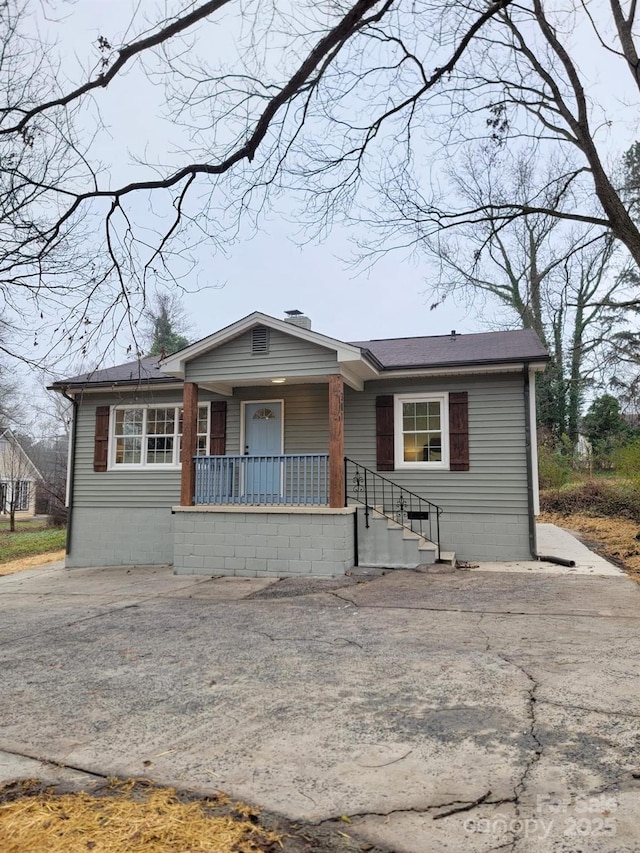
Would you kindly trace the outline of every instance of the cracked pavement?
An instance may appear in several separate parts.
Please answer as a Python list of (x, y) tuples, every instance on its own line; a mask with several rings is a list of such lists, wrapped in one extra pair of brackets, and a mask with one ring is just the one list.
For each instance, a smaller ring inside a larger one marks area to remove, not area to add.
[(640, 588), (623, 576), (610, 577), (473, 571), (439, 575), (403, 571), (333, 581), (174, 577), (168, 568), (140, 567), (80, 570), (40, 569), (0, 578), (0, 779), (33, 773), (34, 759), (57, 762), (71, 774), (140, 776), (206, 793), (219, 790), (300, 822), (337, 825), (355, 840), (402, 853), (480, 853), (500, 849), (523, 853), (640, 853)]

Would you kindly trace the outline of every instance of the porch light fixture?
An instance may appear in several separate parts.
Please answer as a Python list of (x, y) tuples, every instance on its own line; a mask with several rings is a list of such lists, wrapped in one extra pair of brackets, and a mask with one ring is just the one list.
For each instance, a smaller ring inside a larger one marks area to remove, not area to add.
[(284, 378), (275, 378), (270, 381), (274, 384), (282, 384), (286, 382), (286, 379)]

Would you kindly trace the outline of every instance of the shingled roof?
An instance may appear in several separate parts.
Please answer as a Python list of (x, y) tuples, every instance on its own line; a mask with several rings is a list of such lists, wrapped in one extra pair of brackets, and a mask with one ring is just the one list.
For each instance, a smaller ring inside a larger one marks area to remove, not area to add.
[(370, 352), (383, 369), (418, 368), (447, 366), (548, 360), (547, 352), (534, 331), (530, 329), (466, 334), (384, 339), (354, 342), (352, 344)]
[[(534, 330), (526, 329), (511, 331), (384, 339), (354, 342), (350, 344), (361, 349), (364, 357), (383, 373), (387, 370), (430, 368), (547, 361), (549, 357)], [(158, 367), (159, 358), (155, 356), (150, 357), (56, 381), (50, 387), (54, 389), (90, 387), (109, 387), (119, 385), (176, 383), (176, 378), (161, 371)]]
[(150, 356), (141, 359), (112, 367), (89, 372), (54, 382), (51, 387), (57, 389), (66, 387), (105, 386), (138, 383), (146, 384), (151, 383), (175, 383), (177, 379), (160, 371), (157, 366), (159, 361), (159, 356)]

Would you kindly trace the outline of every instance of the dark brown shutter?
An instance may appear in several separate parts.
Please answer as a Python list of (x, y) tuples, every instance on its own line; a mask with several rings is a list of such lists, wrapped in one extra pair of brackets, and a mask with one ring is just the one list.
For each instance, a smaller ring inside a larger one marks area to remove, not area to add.
[(107, 470), (108, 456), (109, 422), (110, 406), (97, 406), (95, 420), (94, 457), (94, 461), (93, 468), (95, 472), (103, 472)]
[(450, 471), (469, 471), (469, 441), (468, 418), (468, 392), (450, 392), (449, 397), (449, 428), (450, 450)]
[(376, 453), (377, 471), (389, 471), (394, 470), (394, 399), (393, 395), (376, 396)]
[(225, 455), (226, 449), (226, 425), (227, 401), (223, 400), (221, 401), (211, 401), (211, 407), (210, 430), (210, 455)]

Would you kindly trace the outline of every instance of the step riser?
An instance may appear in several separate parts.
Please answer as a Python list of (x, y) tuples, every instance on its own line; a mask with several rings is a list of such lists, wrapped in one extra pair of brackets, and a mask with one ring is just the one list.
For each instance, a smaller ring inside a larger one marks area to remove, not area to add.
[(414, 569), (419, 566), (427, 566), (435, 564), (437, 560), (437, 547), (412, 534), (403, 527), (394, 525), (384, 516), (376, 512), (369, 512), (369, 528), (366, 527), (364, 508), (358, 508), (358, 530), (359, 564), (373, 567)]

